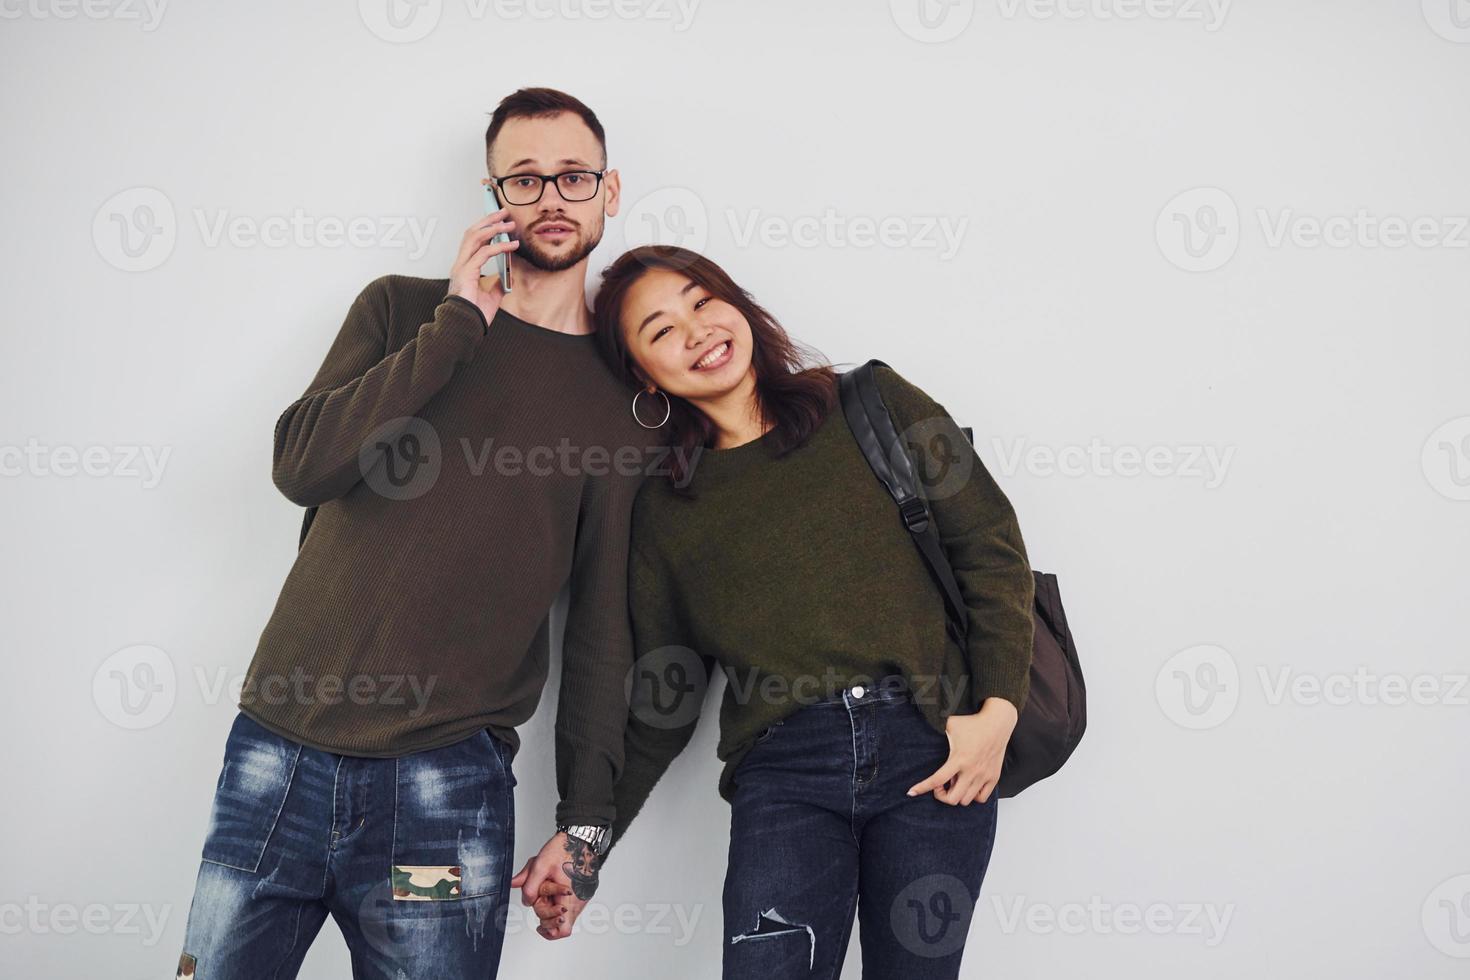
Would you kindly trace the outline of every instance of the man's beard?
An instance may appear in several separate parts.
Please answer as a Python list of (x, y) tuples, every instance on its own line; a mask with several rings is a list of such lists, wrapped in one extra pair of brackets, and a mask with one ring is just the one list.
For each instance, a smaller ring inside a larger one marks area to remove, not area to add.
[(605, 221), (600, 221), (592, 236), (582, 241), (563, 256), (552, 256), (543, 251), (535, 240), (534, 234), (520, 239), (521, 245), (514, 253), (514, 261), (523, 261), (534, 268), (544, 272), (556, 272), (571, 268), (588, 256), (600, 242), (605, 225)]

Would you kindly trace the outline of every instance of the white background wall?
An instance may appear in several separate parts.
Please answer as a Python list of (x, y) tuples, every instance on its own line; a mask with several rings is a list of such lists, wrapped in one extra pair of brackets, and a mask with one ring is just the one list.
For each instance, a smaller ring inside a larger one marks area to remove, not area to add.
[[(998, 842), (967, 952), (966, 977), (1462, 977), (1470, 963), (1465, 564), (1470, 535), (1470, 395), (1467, 391), (1470, 9), (1462, 0), (1289, 2), (959, 0), (841, 3), (622, 0), (625, 17), (577, 0), (425, 0), (390, 27), (384, 2), (124, 5), (0, 0), (4, 344), (0, 365), (6, 760), (0, 951), (7, 975), (165, 977), (177, 961), (215, 778), (238, 684), (294, 554), (301, 514), (269, 482), (272, 423), (312, 376), (357, 289), (387, 271), (442, 277), (479, 205), (483, 129), (498, 98), (520, 85), (551, 84), (589, 101), (606, 125), (629, 205), (594, 257), (594, 272), (654, 228), (719, 260), (799, 337), (839, 362), (884, 357), (976, 429), (981, 454), (1017, 507), (1035, 566), (1059, 573), (1090, 682), (1091, 728), (1063, 774), (1000, 806)], [(717, 797), (712, 716), (623, 846), (577, 937), (548, 945), (522, 923), (508, 941), (503, 976), (716, 977), (728, 807)], [(553, 690), (522, 734), (519, 860), (550, 831)], [(219, 220), (253, 230), (298, 212), (309, 223), (366, 218), (371, 245), (337, 246), (318, 229), (283, 247), (213, 235)], [(347, 976), (346, 948), (327, 925), (301, 975)], [(163, 652), (155, 674), (131, 673), (130, 715), (112, 678), (140, 644)], [(104, 476), (62, 475), (67, 449), (98, 447)], [(127, 459), (128, 448), (168, 454), (159, 479)], [(1156, 448), (1151, 472), (1126, 472), (1127, 454)], [(392, 229), (404, 217), (430, 232), (421, 246)], [(890, 219), (888, 244), (862, 238)]]

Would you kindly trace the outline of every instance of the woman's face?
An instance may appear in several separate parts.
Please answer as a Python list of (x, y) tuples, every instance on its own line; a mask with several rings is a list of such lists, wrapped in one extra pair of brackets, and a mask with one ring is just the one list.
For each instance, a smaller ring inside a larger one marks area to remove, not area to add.
[(687, 276), (669, 269), (653, 268), (639, 277), (626, 292), (620, 317), (625, 343), (646, 387), (649, 382), (668, 393), (693, 401), (716, 399), (735, 390), (751, 371), (752, 339), (750, 324), (736, 307), (717, 298)]

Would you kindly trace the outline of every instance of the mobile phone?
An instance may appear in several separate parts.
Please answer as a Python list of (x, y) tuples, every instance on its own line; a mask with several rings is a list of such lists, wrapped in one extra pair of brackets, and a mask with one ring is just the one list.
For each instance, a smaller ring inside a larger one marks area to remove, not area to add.
[[(512, 287), (510, 256), (510, 252), (502, 252), (494, 257), (502, 289), (507, 293), (511, 291)], [(486, 183), (482, 185), (484, 193), (485, 208), (487, 214), (500, 210), (501, 206), (493, 183)], [(491, 242), (498, 243), (507, 243), (511, 241), (509, 234), (503, 232), (492, 237)]]

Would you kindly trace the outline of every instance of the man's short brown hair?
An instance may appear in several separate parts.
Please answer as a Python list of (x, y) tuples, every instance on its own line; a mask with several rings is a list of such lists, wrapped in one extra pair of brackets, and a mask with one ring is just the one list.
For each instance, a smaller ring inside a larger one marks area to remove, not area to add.
[(485, 135), (486, 157), (488, 167), (493, 142), (507, 121), (516, 118), (533, 118), (553, 116), (565, 112), (570, 112), (581, 118), (598, 140), (603, 154), (603, 167), (606, 163), (606, 141), (603, 127), (594, 112), (582, 102), (569, 94), (551, 88), (522, 88), (505, 97), (494, 111)]

